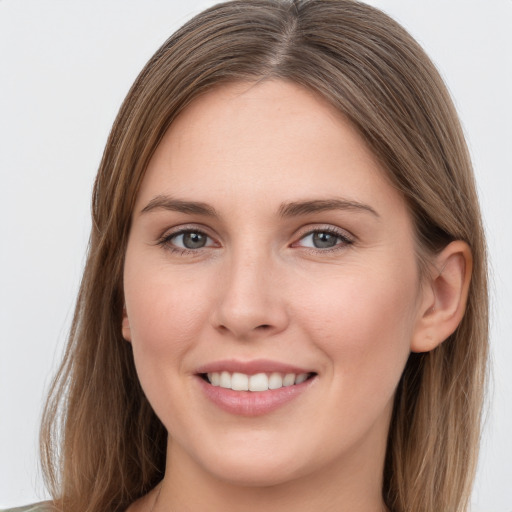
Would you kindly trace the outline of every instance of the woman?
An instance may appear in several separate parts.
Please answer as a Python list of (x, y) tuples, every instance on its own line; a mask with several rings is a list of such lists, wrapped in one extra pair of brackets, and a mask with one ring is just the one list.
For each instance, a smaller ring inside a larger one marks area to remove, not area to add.
[[(91, 244), (67, 352), (47, 403), (42, 432), (43, 461), (57, 511), (267, 510), (464, 511), (474, 475), (487, 353), (487, 304), (485, 247), (470, 161), (455, 111), (440, 77), (421, 49), (400, 26), (375, 9), (352, 1), (264, 1), (222, 3), (193, 19), (166, 42), (145, 67), (125, 100), (109, 138), (94, 190)], [(60, 452), (54, 439), (64, 410)]]

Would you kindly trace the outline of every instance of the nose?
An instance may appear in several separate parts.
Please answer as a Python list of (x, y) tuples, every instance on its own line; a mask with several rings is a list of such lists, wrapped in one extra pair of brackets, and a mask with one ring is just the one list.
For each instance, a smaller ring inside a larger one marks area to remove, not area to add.
[(275, 335), (285, 330), (289, 322), (283, 285), (283, 276), (270, 254), (252, 253), (246, 251), (242, 254), (232, 257), (225, 261), (223, 270), (218, 276), (219, 283), (216, 306), (213, 313), (213, 324), (215, 328), (224, 334), (228, 334), (240, 340), (247, 340)]

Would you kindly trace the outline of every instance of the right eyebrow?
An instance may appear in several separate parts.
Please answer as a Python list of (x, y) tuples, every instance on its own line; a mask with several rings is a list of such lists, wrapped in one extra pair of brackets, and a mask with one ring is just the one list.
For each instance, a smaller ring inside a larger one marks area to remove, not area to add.
[(149, 202), (140, 212), (142, 214), (161, 209), (179, 212), (187, 214), (194, 214), (212, 217), (218, 217), (218, 216), (214, 208), (206, 203), (200, 202), (182, 200), (163, 195), (159, 195), (152, 198)]

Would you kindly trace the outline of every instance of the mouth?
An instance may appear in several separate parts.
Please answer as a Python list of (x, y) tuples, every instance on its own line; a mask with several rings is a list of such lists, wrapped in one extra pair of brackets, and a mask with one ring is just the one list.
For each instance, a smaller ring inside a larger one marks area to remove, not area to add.
[(276, 372), (262, 372), (253, 374), (225, 371), (218, 371), (198, 374), (204, 381), (213, 386), (236, 391), (261, 392), (296, 386), (314, 378), (317, 374), (314, 372), (288, 373)]
[(315, 387), (319, 376), (317, 372), (275, 361), (266, 360), (241, 361), (237, 360), (226, 360), (215, 362), (197, 369), (196, 373), (197, 381), (204, 397), (210, 402), (231, 415), (251, 417), (264, 415), (280, 409), (301, 396), (309, 396), (309, 390)]
[(297, 366), (275, 360), (263, 359), (248, 360), (226, 359), (209, 363), (196, 369), (195, 376), (203, 395), (210, 402), (224, 411), (237, 416), (259, 416), (275, 411), (304, 395), (310, 396), (309, 390), (316, 387), (319, 374), (311, 369)]

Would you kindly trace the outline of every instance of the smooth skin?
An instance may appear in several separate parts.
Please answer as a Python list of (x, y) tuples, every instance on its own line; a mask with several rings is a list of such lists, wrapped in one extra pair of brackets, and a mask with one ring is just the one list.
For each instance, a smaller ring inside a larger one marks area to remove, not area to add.
[[(131, 343), (141, 384), (153, 408), (169, 432), (166, 472), (157, 502), (155, 490), (132, 505), (128, 512), (182, 512), (322, 511), (371, 512), (386, 510), (381, 495), (383, 464), (394, 393), (410, 352), (432, 350), (455, 330), (463, 315), (471, 271), (471, 253), (464, 242), (453, 242), (433, 258), (429, 276), (420, 276), (411, 217), (403, 197), (396, 191), (356, 130), (331, 106), (307, 90), (288, 82), (273, 81), (224, 85), (196, 99), (170, 127), (151, 160), (136, 201), (124, 268), (125, 310), (122, 327), (123, 337)], [(201, 390), (197, 369), (204, 364), (226, 359), (242, 361), (265, 359), (292, 364), (317, 374), (305, 392), (271, 413), (246, 418), (227, 412), (211, 402)]]

